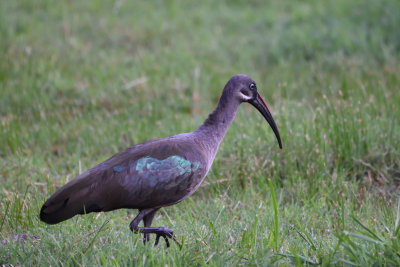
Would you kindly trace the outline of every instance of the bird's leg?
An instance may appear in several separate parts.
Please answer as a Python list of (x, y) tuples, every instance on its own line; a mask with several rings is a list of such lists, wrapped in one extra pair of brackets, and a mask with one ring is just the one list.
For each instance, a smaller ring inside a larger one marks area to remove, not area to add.
[[(156, 213), (159, 210), (157, 209), (154, 210), (145, 216), (143, 218), (144, 227), (151, 227), (152, 222)], [(148, 233), (144, 233), (144, 237), (143, 242), (145, 243), (149, 241), (150, 239), (150, 234)]]
[[(137, 233), (139, 232), (144, 234), (144, 238), (146, 241), (150, 234), (156, 234), (156, 238), (155, 245), (157, 245), (160, 237), (163, 237), (166, 242), (168, 248), (170, 246), (168, 238), (172, 238), (180, 247), (182, 245), (178, 242), (173, 234), (173, 230), (163, 227), (150, 227), (152, 220), (153, 219), (155, 214), (158, 209), (143, 209), (145, 210), (140, 210), (139, 213), (130, 224), (130, 228), (133, 232)], [(145, 224), (145, 227), (140, 227), (138, 226), (141, 220), (143, 220)], [(145, 217), (150, 216), (147, 218)]]
[(135, 233), (137, 233), (139, 229), (139, 226), (138, 226), (140, 222), (146, 215), (150, 213), (153, 209), (146, 209), (142, 210), (139, 210), (139, 214), (134, 218), (130, 224), (130, 230), (134, 232)]

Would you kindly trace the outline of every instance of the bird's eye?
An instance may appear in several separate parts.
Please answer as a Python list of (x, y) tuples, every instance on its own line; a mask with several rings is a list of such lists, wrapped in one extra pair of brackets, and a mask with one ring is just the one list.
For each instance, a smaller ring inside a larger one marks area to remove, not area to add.
[(251, 83), (249, 87), (251, 90), (256, 90), (257, 89), (256, 84), (252, 83)]

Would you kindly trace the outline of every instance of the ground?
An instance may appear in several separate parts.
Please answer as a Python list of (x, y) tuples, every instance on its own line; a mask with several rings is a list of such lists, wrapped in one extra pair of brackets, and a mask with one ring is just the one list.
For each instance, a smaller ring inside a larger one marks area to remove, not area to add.
[[(16, 265), (144, 265), (151, 266), (208, 265), (212, 266), (288, 264), (357, 265), (400, 265), (400, 55), (400, 4), (399, 0), (267, 1), (55, 1), (5, 0), (0, 6), (0, 263)], [(259, 113), (249, 105), (242, 105), (220, 148), (210, 174), (195, 194), (179, 204), (162, 209), (155, 218), (154, 225), (172, 228), (183, 245), (182, 250), (174, 244), (167, 250), (163, 242), (156, 247), (142, 244), (140, 237), (131, 233), (128, 226), (137, 212), (124, 210), (80, 216), (52, 227), (43, 223), (37, 218), (41, 205), (53, 192), (67, 181), (133, 143), (195, 130), (215, 106), (225, 83), (236, 73), (246, 73), (255, 80), (275, 119), (282, 137), (283, 149), (279, 149), (272, 131)]]

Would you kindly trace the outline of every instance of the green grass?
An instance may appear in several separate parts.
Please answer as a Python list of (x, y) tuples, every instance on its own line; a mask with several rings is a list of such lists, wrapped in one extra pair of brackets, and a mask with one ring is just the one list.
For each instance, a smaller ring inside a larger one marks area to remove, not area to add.
[[(290, 264), (299, 265), (400, 265), (400, 30), (400, 4), (399, 0), (271, 1), (113, 1), (6, 1), (0, 5), (0, 264), (28, 265), (145, 265), (164, 266), (193, 265), (210, 266)], [(284, 148), (280, 151), (271, 130), (258, 112), (249, 105), (243, 105), (222, 144), (210, 173), (201, 187), (192, 197), (174, 206), (165, 208), (156, 216), (154, 224), (174, 229), (178, 239), (184, 242), (183, 248), (143, 245), (139, 236), (131, 234), (128, 225), (137, 212), (124, 210), (76, 217), (59, 225), (48, 226), (38, 220), (39, 209), (48, 196), (68, 180), (133, 143), (194, 130), (215, 106), (222, 89), (229, 78), (236, 73), (246, 73), (255, 79), (279, 127)]]

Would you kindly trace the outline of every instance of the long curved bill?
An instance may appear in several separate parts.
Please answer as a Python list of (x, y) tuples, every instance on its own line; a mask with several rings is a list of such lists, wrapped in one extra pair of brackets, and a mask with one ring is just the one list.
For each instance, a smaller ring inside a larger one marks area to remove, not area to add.
[(261, 96), (257, 93), (257, 97), (254, 99), (252, 99), (248, 102), (251, 104), (260, 112), (269, 124), (272, 129), (274, 132), (279, 144), (279, 146), (282, 150), (282, 144), (279, 132), (274, 120), (267, 106)]

